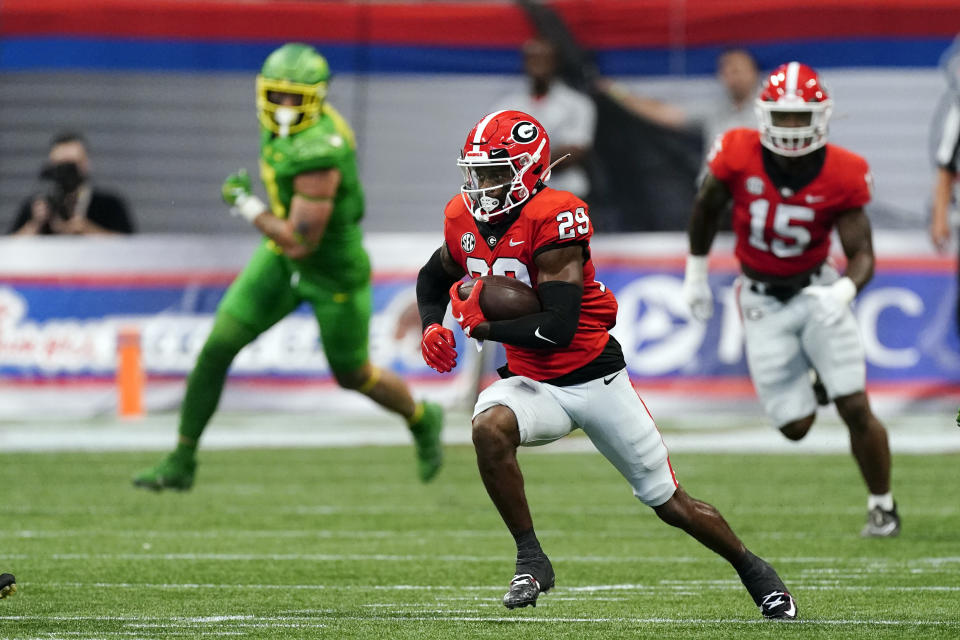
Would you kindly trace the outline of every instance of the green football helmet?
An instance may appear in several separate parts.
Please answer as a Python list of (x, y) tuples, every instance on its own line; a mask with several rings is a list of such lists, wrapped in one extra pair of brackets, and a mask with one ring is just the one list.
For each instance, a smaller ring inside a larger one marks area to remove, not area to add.
[(271, 53), (266, 59), (256, 80), (256, 88), (258, 117), (262, 125), (274, 133), (284, 136), (304, 130), (318, 121), (326, 94), (330, 72), (327, 60), (310, 45), (289, 42)]

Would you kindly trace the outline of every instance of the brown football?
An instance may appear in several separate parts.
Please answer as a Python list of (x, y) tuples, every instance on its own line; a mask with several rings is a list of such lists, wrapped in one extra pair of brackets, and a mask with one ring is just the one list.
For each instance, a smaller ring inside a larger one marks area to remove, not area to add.
[[(492, 321), (513, 319), (541, 311), (541, 303), (536, 293), (532, 288), (516, 278), (506, 276), (490, 275), (482, 277), (484, 285), (480, 292), (480, 306), (486, 318)], [(459, 289), (459, 297), (463, 300), (468, 298), (473, 287), (475, 280), (462, 283)]]

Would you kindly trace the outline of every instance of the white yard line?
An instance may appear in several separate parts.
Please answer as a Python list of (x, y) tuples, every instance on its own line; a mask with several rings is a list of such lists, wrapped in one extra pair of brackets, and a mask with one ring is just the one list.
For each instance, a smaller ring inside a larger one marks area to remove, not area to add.
[[(426, 513), (447, 513), (444, 505), (424, 505), (406, 506), (393, 504), (389, 505), (333, 505), (329, 504), (273, 507), (269, 504), (256, 505), (257, 512), (263, 514), (271, 513), (305, 515), (422, 515)], [(50, 507), (42, 504), (20, 505), (0, 503), (0, 514), (34, 515), (53, 516), (84, 514), (91, 515), (129, 515), (129, 508), (94, 505), (83, 505)], [(553, 515), (587, 516), (604, 517), (629, 516), (645, 517), (649, 513), (644, 505), (635, 499), (624, 497), (620, 506), (581, 505), (565, 507), (545, 507), (538, 509), (539, 513)], [(828, 508), (817, 506), (794, 505), (789, 508), (792, 515), (827, 516), (866, 516), (866, 507), (861, 505), (836, 508)], [(931, 508), (911, 508), (910, 513), (915, 516), (949, 517), (960, 514), (960, 505)], [(742, 504), (735, 507), (737, 513), (756, 515), (783, 515), (783, 509)], [(224, 513), (248, 515), (250, 509), (226, 505), (219, 510)], [(770, 535), (791, 536), (795, 533), (785, 534), (781, 532)], [(570, 532), (557, 532), (565, 535)]]
[[(173, 560), (198, 561), (286, 561), (293, 562), (316, 561), (321, 562), (342, 561), (421, 562), (502, 562), (501, 557), (450, 554), (268, 554), (246, 553), (55, 553), (32, 554), (0, 552), (0, 558), (40, 560), (118, 560), (168, 561)], [(891, 559), (872, 557), (784, 557), (768, 557), (770, 561), (779, 563), (824, 565), (865, 564), (872, 568), (914, 566), (919, 564), (935, 566), (960, 564), (960, 557), (951, 556)], [(552, 556), (553, 562), (610, 564), (637, 563), (665, 563), (669, 564), (715, 562), (716, 558), (712, 556), (564, 556)]]
[[(259, 617), (247, 616), (217, 616), (192, 618), (149, 616), (0, 616), (0, 621), (39, 622), (95, 622), (110, 621), (121, 622), (136, 628), (195, 628), (218, 624), (231, 628), (321, 628), (329, 626), (331, 622), (341, 623), (345, 621), (362, 622), (507, 622), (518, 623), (606, 624), (610, 623), (703, 625), (784, 624), (760, 619), (656, 617), (587, 617), (541, 616), (532, 615), (528, 617), (447, 615), (442, 611), (436, 611), (437, 615), (402, 615), (341, 616), (333, 614), (328, 618), (313, 618), (282, 616)], [(841, 626), (919, 626), (960, 627), (960, 621), (936, 620), (920, 620), (862, 619), (853, 618), (849, 619), (804, 619), (786, 624)]]
[[(500, 529), (476, 530), (451, 529), (357, 530), (333, 530), (319, 529), (281, 530), (259, 529), (253, 530), (222, 528), (207, 530), (69, 529), (0, 529), (0, 539), (28, 539), (95, 538), (172, 539), (212, 539), (221, 540), (225, 538), (280, 539), (392, 539), (408, 538), (418, 540), (427, 535), (456, 538), (488, 538), (501, 539), (504, 534)], [(645, 532), (625, 531), (620, 532), (570, 531), (544, 529), (536, 531), (540, 537), (588, 537), (592, 540), (649, 539), (665, 539), (673, 536), (672, 532), (666, 529)], [(766, 531), (751, 533), (751, 539), (786, 539), (849, 540), (850, 534), (841, 532), (830, 536), (815, 532), (796, 531), (791, 532)], [(911, 510), (911, 515), (954, 515), (941, 513), (926, 513)], [(737, 508), (738, 513), (754, 513), (748, 508)], [(5, 510), (0, 506), (0, 514)]]
[[(363, 591), (484, 592), (491, 591), (499, 593), (505, 588), (501, 585), (349, 585), (327, 584), (269, 584), (163, 583), (43, 582), (41, 586), (55, 588), (104, 589), (214, 590), (304, 590)], [(641, 593), (651, 592), (684, 591), (692, 589), (743, 590), (741, 583), (732, 581), (706, 581), (692, 580), (685, 582), (646, 584), (616, 584), (555, 587), (555, 594), (572, 593), (634, 592)], [(921, 585), (917, 586), (814, 584), (795, 581), (791, 583), (791, 590), (798, 592), (805, 590), (832, 591), (948, 592), (960, 592), (960, 585)], [(461, 596), (440, 598), (448, 601), (463, 600)], [(377, 606), (398, 606), (397, 603), (384, 603)], [(552, 589), (550, 600), (557, 600), (554, 594)], [(21, 585), (27, 588), (31, 584), (27, 582)]]

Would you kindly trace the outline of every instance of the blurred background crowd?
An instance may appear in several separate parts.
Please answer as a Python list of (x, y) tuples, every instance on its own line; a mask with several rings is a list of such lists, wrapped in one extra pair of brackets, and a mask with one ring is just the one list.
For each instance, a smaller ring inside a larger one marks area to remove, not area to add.
[(554, 2), (364, 2), (236, 3), (201, 1), (89, 3), (12, 1), (0, 8), (3, 55), (0, 59), (0, 227), (23, 231), (23, 199), (46, 189), (37, 181), (56, 134), (75, 132), (84, 136), (95, 183), (121, 192), (132, 210), (125, 221), (109, 220), (106, 230), (151, 232), (200, 233), (243, 231), (219, 213), (217, 185), (238, 163), (253, 166), (258, 152), (251, 75), (278, 41), (301, 40), (314, 44), (330, 61), (334, 76), (329, 99), (355, 127), (368, 203), (366, 227), (369, 231), (436, 230), (440, 209), (460, 180), (453, 162), (464, 130), (481, 115), (517, 98), (546, 123), (558, 146), (574, 154), (554, 176), (557, 184), (588, 197), (599, 231), (683, 230), (705, 146), (723, 127), (754, 125), (752, 99), (762, 73), (795, 58), (820, 70), (837, 104), (830, 139), (865, 156), (874, 170), (877, 192), (869, 211), (876, 227), (925, 227), (929, 216), (934, 147), (930, 134), (948, 93), (946, 52), (960, 25), (960, 11), (941, 2), (892, 2), (863, 17), (858, 2), (737, 2), (561, 0)]

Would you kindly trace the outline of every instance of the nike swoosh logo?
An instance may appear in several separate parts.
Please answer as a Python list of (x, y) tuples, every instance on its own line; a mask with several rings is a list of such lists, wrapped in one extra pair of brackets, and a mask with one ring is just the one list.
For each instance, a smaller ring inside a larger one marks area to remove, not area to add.
[(459, 323), (463, 322), (464, 318), (464, 315), (461, 313), (458, 317), (453, 318)]
[(608, 378), (605, 378), (603, 381), (605, 385), (609, 385), (619, 374), (621, 372), (616, 372), (618, 373), (614, 374)]
[(893, 531), (896, 528), (897, 524), (896, 522), (890, 522), (878, 528), (878, 535), (887, 535)]
[(513, 247), (524, 243), (526, 241), (522, 241), (516, 242), (514, 240), (510, 240), (509, 242), (509, 246)]
[(791, 617), (795, 616), (796, 612), (796, 607), (795, 603), (791, 598), (791, 602), (790, 607), (785, 613), (786, 615)]
[(539, 338), (552, 344), (557, 344), (556, 342), (544, 336), (540, 333), (540, 327), (538, 326), (534, 333), (535, 337)]

